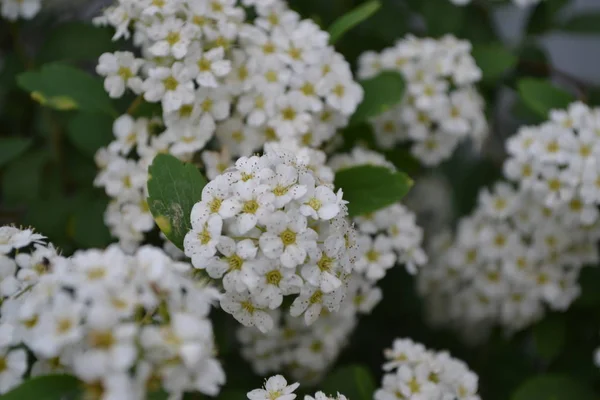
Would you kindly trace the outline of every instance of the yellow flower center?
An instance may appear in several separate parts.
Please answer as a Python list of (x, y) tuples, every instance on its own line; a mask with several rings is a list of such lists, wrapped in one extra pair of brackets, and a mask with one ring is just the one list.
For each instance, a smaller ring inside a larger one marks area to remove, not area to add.
[(279, 284), (282, 279), (282, 275), (280, 271), (276, 270), (272, 270), (266, 274), (266, 280), (269, 284), (274, 285), (279, 285)]
[(169, 76), (169, 77), (163, 80), (163, 86), (164, 84), (166, 90), (168, 91), (172, 91), (176, 90), (179, 84), (179, 83), (173, 76)]
[(254, 200), (250, 200), (246, 202), (245, 202), (242, 208), (242, 212), (244, 213), (255, 214), (259, 207), (258, 201)]
[(281, 233), (280, 237), (284, 245), (286, 246), (294, 244), (296, 241), (296, 233), (290, 230), (291, 229), (287, 229)]

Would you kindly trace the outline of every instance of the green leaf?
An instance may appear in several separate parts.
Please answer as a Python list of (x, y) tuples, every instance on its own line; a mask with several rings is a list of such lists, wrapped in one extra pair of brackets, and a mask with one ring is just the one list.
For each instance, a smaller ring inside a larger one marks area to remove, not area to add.
[(550, 81), (543, 79), (525, 78), (517, 81), (517, 87), (519, 94), (525, 105), (535, 112), (541, 117), (546, 119), (550, 110), (555, 109), (562, 109), (566, 107), (576, 99), (567, 92), (555, 86)]
[(104, 213), (108, 204), (108, 199), (101, 194), (96, 195), (86, 193), (77, 199), (77, 203), (70, 222), (70, 229), (71, 239), (80, 246), (86, 248), (105, 248), (111, 241), (111, 235), (104, 221)]
[(570, 0), (545, 0), (538, 4), (530, 15), (529, 19), (526, 26), (526, 32), (530, 35), (536, 35), (544, 33), (554, 28), (558, 25), (557, 16), (559, 12)]
[(477, 64), (482, 69), (482, 80), (489, 82), (497, 80), (516, 65), (519, 59), (509, 50), (500, 44), (489, 44), (487, 45), (477, 45), (473, 47), (472, 54)]
[(584, 14), (576, 15), (570, 18), (561, 25), (560, 29), (567, 32), (581, 34), (600, 34), (600, 12), (591, 12), (591, 11)]
[(48, 160), (50, 155), (47, 150), (38, 150), (29, 152), (7, 165), (2, 175), (2, 189), (3, 201), (6, 205), (13, 206), (22, 206), (34, 200), (39, 196), (41, 180), (44, 166)]
[(396, 72), (386, 71), (370, 79), (361, 81), (360, 83), (364, 91), (364, 98), (351, 118), (349, 123), (352, 125), (365, 121), (382, 113), (388, 110), (402, 100), (405, 88), (405, 83), (402, 75)]
[(546, 374), (531, 378), (520, 385), (511, 397), (511, 400), (596, 400), (596, 397), (592, 389), (584, 384), (565, 375), (551, 374)]
[(79, 109), (85, 111), (115, 115), (116, 111), (113, 108), (111, 101), (100, 80), (81, 70), (68, 65), (56, 63), (42, 66), (41, 70), (24, 72), (17, 77), (18, 86), (31, 93), (31, 97), (41, 104), (58, 110), (65, 111)]
[(7, 138), (0, 138), (0, 167), (4, 165), (17, 158), (31, 146), (33, 140), (29, 139), (16, 137), (9, 137)]
[(336, 370), (328, 376), (322, 384), (322, 390), (329, 395), (334, 395), (338, 392), (344, 394), (348, 399), (355, 400), (372, 400), (376, 386), (373, 378), (367, 369), (361, 365), (348, 365)]
[(426, 23), (428, 36), (439, 37), (448, 33), (457, 34), (463, 29), (466, 12), (466, 8), (453, 5), (449, 0), (428, 0), (421, 2), (421, 12)]
[(148, 204), (158, 226), (168, 239), (181, 249), (183, 249), (183, 239), (191, 228), (190, 215), (193, 205), (201, 199), (202, 190), (207, 182), (198, 169), (192, 164), (184, 163), (171, 155), (159, 154), (154, 159), (149, 169), (148, 191), (149, 193)]
[(366, 165), (344, 169), (339, 171), (335, 174), (335, 187), (343, 189), (344, 199), (348, 201), (348, 208), (350, 216), (356, 216), (371, 213), (397, 202), (407, 194), (413, 182), (407, 175), (401, 172), (394, 172), (385, 167)]
[(381, 3), (377, 0), (372, 0), (357, 7), (335, 20), (329, 28), (328, 31), (330, 35), (330, 44), (333, 44), (342, 37), (345, 33), (371, 16), (381, 7)]
[(64, 400), (66, 395), (71, 395), (79, 391), (81, 386), (80, 381), (75, 377), (68, 375), (56, 375), (46, 375), (33, 378), (26, 381), (19, 386), (5, 394), (0, 396), (0, 400)]
[(72, 144), (82, 152), (88, 156), (93, 157), (99, 148), (106, 146), (114, 139), (112, 126), (114, 122), (112, 118), (104, 114), (78, 113), (72, 117), (67, 126), (67, 135)]
[(564, 316), (559, 314), (554, 314), (546, 317), (540, 322), (533, 327), (533, 337), (537, 353), (543, 358), (550, 361), (559, 355), (564, 345), (566, 333), (566, 322)]
[(71, 61), (92, 60), (97, 61), (100, 55), (106, 52), (115, 52), (118, 48), (117, 43), (112, 41), (112, 34), (111, 29), (94, 26), (92, 24), (80, 22), (68, 22), (53, 28), (42, 46), (38, 55), (38, 60), (41, 64), (56, 61)]

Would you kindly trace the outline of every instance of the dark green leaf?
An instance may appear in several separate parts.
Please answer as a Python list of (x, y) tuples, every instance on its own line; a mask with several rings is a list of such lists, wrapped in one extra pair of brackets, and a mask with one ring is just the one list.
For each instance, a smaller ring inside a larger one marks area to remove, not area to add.
[(202, 190), (207, 182), (198, 169), (192, 164), (184, 163), (171, 155), (158, 154), (149, 168), (148, 193), (149, 192), (148, 204), (158, 226), (168, 239), (181, 249), (183, 248), (183, 239), (191, 228), (190, 215), (193, 205), (201, 199)]
[(364, 91), (364, 98), (351, 118), (350, 123), (352, 125), (365, 121), (386, 111), (401, 101), (403, 97), (405, 87), (405, 83), (403, 77), (399, 73), (387, 71), (382, 73), (375, 77), (360, 82)]
[(600, 290), (597, 289), (600, 287), (600, 268), (594, 267), (583, 268), (579, 277), (579, 284), (581, 288), (581, 295), (575, 300), (574, 305), (581, 307), (596, 307), (600, 305)]
[(595, 400), (597, 399), (592, 389), (580, 382), (568, 376), (555, 374), (547, 374), (534, 377), (526, 381), (518, 387), (511, 397), (511, 400)]
[(566, 322), (564, 316), (559, 314), (547, 315), (544, 319), (533, 327), (533, 336), (536, 349), (537, 352), (543, 359), (550, 360), (554, 359), (561, 351), (564, 345), (566, 332)]
[(93, 157), (99, 148), (106, 146), (114, 139), (112, 129), (113, 119), (105, 114), (78, 113), (69, 121), (67, 128), (67, 135), (74, 146), (88, 156)]
[(80, 381), (75, 377), (68, 375), (47, 375), (33, 378), (26, 381), (19, 386), (5, 394), (0, 396), (0, 400), (63, 400), (66, 395), (71, 395), (80, 390)]
[(330, 43), (333, 44), (343, 36), (348, 31), (368, 18), (376, 12), (381, 6), (380, 2), (377, 0), (373, 0), (359, 6), (335, 20), (328, 30), (330, 37)]
[(427, 27), (428, 36), (439, 37), (448, 33), (457, 34), (462, 30), (464, 23), (466, 11), (465, 7), (454, 6), (451, 1), (445, 0), (429, 0), (421, 2), (421, 11)]
[(102, 82), (98, 79), (77, 68), (67, 65), (55, 63), (43, 66), (41, 70), (24, 72), (17, 77), (17, 82), (21, 88), (31, 93), (31, 97), (43, 105), (62, 111), (78, 109), (85, 111), (115, 115), (115, 111), (108, 95), (104, 90)]
[(112, 34), (111, 29), (94, 26), (90, 24), (81, 22), (69, 22), (60, 25), (51, 30), (40, 51), (38, 57), (40, 64), (56, 61), (73, 61), (90, 60), (97, 61), (100, 55), (106, 52), (111, 52), (116, 51), (118, 47), (116, 43), (112, 41)]
[(52, 194), (52, 196), (46, 199), (37, 199), (31, 203), (23, 220), (23, 224), (35, 227), (38, 231), (43, 233), (52, 243), (63, 248), (65, 243), (69, 241), (67, 234), (67, 225), (71, 212), (72, 202), (60, 194)]
[(576, 15), (570, 18), (561, 26), (561, 30), (572, 33), (583, 34), (600, 34), (600, 12), (587, 12), (584, 14)]
[(31, 146), (33, 140), (29, 139), (16, 137), (9, 137), (5, 138), (0, 138), (0, 167), (6, 164), (16, 158), (20, 155)]
[(567, 92), (555, 86), (548, 80), (531, 78), (525, 78), (518, 81), (517, 86), (519, 94), (525, 105), (544, 119), (548, 117), (548, 112), (553, 109), (561, 109), (566, 108), (569, 104), (575, 100), (573, 96)]
[(50, 156), (47, 150), (38, 150), (27, 153), (6, 166), (2, 176), (2, 189), (3, 201), (6, 205), (15, 206), (21, 206), (38, 198), (40, 190), (40, 184), (44, 167)]
[(355, 400), (372, 400), (376, 386), (373, 378), (365, 367), (361, 365), (350, 365), (337, 369), (326, 378), (322, 385), (322, 390), (329, 395), (334, 395), (339, 392), (345, 395), (348, 399)]
[(74, 212), (71, 218), (69, 232), (72, 236), (71, 239), (80, 246), (87, 248), (95, 247), (100, 248), (106, 247), (111, 241), (111, 236), (104, 221), (104, 214), (109, 200), (101, 194), (83, 194), (77, 201)]
[(364, 165), (341, 170), (336, 173), (335, 180), (335, 187), (343, 189), (344, 199), (349, 201), (348, 206), (350, 216), (362, 215), (370, 213), (397, 202), (407, 194), (413, 183), (411, 179), (405, 174), (401, 172), (392, 172), (388, 168), (379, 166)]
[(554, 28), (558, 25), (557, 18), (558, 13), (570, 0), (546, 0), (539, 3), (534, 9), (530, 16), (526, 26), (526, 32), (530, 35), (536, 35), (544, 33)]
[(466, 10), (465, 20), (469, 21), (469, 23), (463, 24), (460, 37), (468, 40), (473, 44), (479, 44), (494, 43), (499, 39), (496, 33), (495, 28), (496, 25), (493, 20), (493, 14), (487, 9), (483, 7), (467, 7)]
[(495, 81), (516, 65), (518, 60), (516, 56), (510, 51), (500, 44), (492, 44), (488, 45), (476, 45), (473, 49), (472, 54), (477, 64), (482, 69), (482, 80), (488, 82)]

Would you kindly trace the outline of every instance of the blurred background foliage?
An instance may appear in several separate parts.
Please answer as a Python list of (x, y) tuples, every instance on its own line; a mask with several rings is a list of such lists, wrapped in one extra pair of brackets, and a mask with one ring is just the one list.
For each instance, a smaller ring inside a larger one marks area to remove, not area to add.
[[(97, 171), (94, 159), (95, 150), (109, 143), (113, 118), (130, 107), (133, 98), (110, 100), (103, 91), (101, 80), (92, 75), (97, 59), (104, 52), (128, 47), (128, 43), (112, 42), (110, 30), (93, 27), (90, 23), (66, 19), (58, 22), (46, 14), (31, 22), (0, 23), (0, 46), (3, 62), (0, 74), (0, 223), (32, 225), (68, 254), (79, 248), (104, 247), (112, 241), (102, 217), (108, 200), (103, 191), (92, 186)], [(344, 35), (335, 45), (354, 67), (357, 57), (366, 50), (381, 50), (407, 34), (436, 37), (449, 33), (473, 42), (473, 55), (485, 74), (479, 88), (486, 101), (492, 133), (482, 157), (475, 157), (466, 149), (460, 149), (453, 158), (437, 168), (452, 183), (455, 219), (467, 213), (475, 206), (477, 192), (500, 177), (504, 141), (519, 125), (538, 123), (545, 119), (535, 102), (528, 98), (532, 90), (548, 103), (540, 107), (563, 106), (576, 99), (600, 106), (600, 88), (556, 69), (538, 37), (552, 31), (600, 34), (600, 12), (563, 17), (570, 0), (546, 0), (528, 11), (522, 40), (506, 45), (497, 29), (492, 10), (509, 1), (475, 1), (466, 7), (456, 7), (448, 0), (381, 0), (382, 6), (375, 14)], [(426, 325), (413, 280), (402, 268), (394, 268), (381, 283), (384, 297), (373, 313), (362, 320), (334, 368), (361, 364), (377, 383), (381, 377), (382, 351), (397, 337), (409, 337), (434, 349), (447, 349), (479, 374), (481, 398), (488, 400), (551, 400), (575, 399), (571, 385), (585, 386), (600, 398), (600, 373), (593, 362), (593, 352), (600, 344), (600, 271), (596, 268), (584, 269), (581, 278), (583, 294), (567, 313), (553, 313), (536, 325), (511, 337), (495, 331), (486, 343), (468, 347), (451, 331), (433, 329)], [(236, 321), (222, 313), (215, 313), (215, 328), (221, 356), (230, 380), (220, 399), (242, 398), (244, 393), (261, 381), (240, 357), (235, 335)], [(311, 18), (324, 28), (365, 1), (359, 0), (289, 0), (290, 5), (305, 18)], [(399, 148), (386, 153), (388, 158), (417, 181), (424, 171), (405, 149)], [(368, 125), (361, 124), (342, 131), (348, 148), (358, 142), (375, 147)], [(552, 390), (532, 395), (516, 393), (524, 382), (549, 389), (544, 377), (566, 376), (569, 380)], [(341, 379), (347, 385), (359, 379), (334, 374), (329, 379)], [(523, 78), (535, 78), (541, 86), (529, 87), (523, 84)], [(140, 115), (153, 115), (153, 107), (142, 107), (135, 112)], [(67, 100), (59, 95), (65, 86), (72, 89)], [(43, 67), (53, 63), (59, 68)]]

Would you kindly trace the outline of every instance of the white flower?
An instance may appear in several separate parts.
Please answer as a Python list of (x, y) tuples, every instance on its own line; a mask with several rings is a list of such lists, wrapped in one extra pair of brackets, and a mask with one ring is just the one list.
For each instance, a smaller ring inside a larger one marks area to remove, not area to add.
[(224, 60), (224, 51), (223, 47), (217, 47), (205, 52), (200, 47), (195, 47), (188, 55), (185, 62), (192, 64), (193, 73), (196, 77), (196, 82), (201, 86), (211, 87), (215, 88), (219, 85), (217, 79), (226, 76), (231, 70), (231, 62), (228, 60)]
[(310, 116), (302, 105), (302, 101), (298, 99), (298, 95), (292, 93), (287, 96), (278, 97), (276, 101), (276, 109), (273, 117), (268, 124), (274, 128), (279, 138), (286, 139), (296, 136), (307, 131), (309, 127), (310, 120)]
[(0, 229), (0, 253), (5, 254), (10, 253), (13, 249), (17, 249), (28, 246), (32, 243), (41, 243), (45, 237), (39, 234), (33, 233), (33, 229), (27, 229), (23, 230), (10, 226), (2, 226)]
[(194, 30), (193, 26), (175, 17), (168, 17), (161, 22), (156, 21), (148, 28), (147, 33), (150, 38), (155, 42), (147, 50), (153, 55), (159, 57), (165, 57), (171, 55), (177, 59), (181, 59), (186, 56), (189, 47), (194, 34)]
[(99, 63), (96, 68), (96, 72), (100, 75), (105, 77), (104, 84), (104, 88), (112, 98), (118, 98), (122, 96), (127, 88), (131, 89), (136, 94), (141, 92), (142, 84), (142, 80), (138, 75), (140, 67), (143, 65), (144, 61), (140, 59), (136, 59), (133, 53), (129, 52), (116, 52), (114, 53), (105, 53), (100, 56)]
[(22, 349), (9, 350), (5, 348), (0, 350), (0, 366), (4, 367), (0, 369), (0, 393), (5, 393), (18, 385), (22, 382), (22, 378), (27, 369), (27, 353)]
[(184, 249), (186, 256), (191, 257), (193, 266), (200, 269), (206, 268), (206, 261), (216, 253), (216, 247), (219, 242), (223, 224), (222, 218), (216, 214), (212, 214), (209, 216), (203, 214), (202, 208), (198, 203), (192, 210), (191, 216), (192, 224), (192, 230), (185, 235), (184, 242)]
[(158, 67), (150, 69), (148, 73), (148, 79), (143, 82), (142, 88), (144, 92), (144, 97), (147, 101), (152, 102), (161, 101), (165, 112), (169, 112), (177, 110), (183, 105), (192, 103), (194, 99), (194, 86), (191, 73), (182, 63), (174, 63), (171, 68), (163, 67)]
[(1, 6), (0, 11), (3, 17), (9, 20), (14, 21), (21, 17), (25, 19), (31, 19), (40, 11), (41, 7), (41, 0), (3, 0), (0, 5)]
[(264, 386), (264, 389), (255, 389), (247, 393), (248, 400), (292, 400), (296, 398), (296, 394), (292, 393), (299, 387), (299, 383), (294, 383), (288, 386), (286, 379), (281, 375), (276, 375), (267, 379)]
[(260, 248), (268, 258), (275, 259), (279, 259), (284, 267), (293, 268), (303, 263), (310, 252), (314, 252), (316, 248), (317, 233), (313, 230), (307, 227), (307, 220), (304, 216), (294, 213), (286, 213), (281, 211), (277, 211), (269, 217), (266, 223), (267, 230), (260, 236), (259, 240)]
[(266, 332), (272, 329), (273, 325), (273, 321), (270, 315), (258, 304), (256, 304), (248, 292), (239, 293), (231, 292), (227, 292), (221, 299), (221, 307), (227, 312), (233, 315), (236, 320), (246, 326), (255, 326), (262, 332)]

